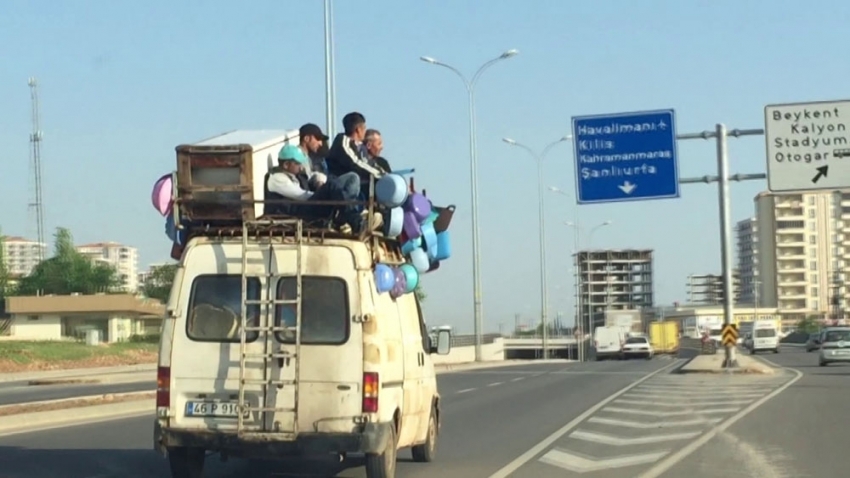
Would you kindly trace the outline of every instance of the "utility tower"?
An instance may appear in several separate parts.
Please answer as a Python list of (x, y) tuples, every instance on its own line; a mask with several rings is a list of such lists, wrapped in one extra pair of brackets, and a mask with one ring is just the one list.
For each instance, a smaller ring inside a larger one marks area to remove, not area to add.
[(44, 215), (42, 197), (41, 143), (43, 135), (40, 129), (39, 104), (37, 82), (36, 78), (30, 77), (28, 81), (31, 97), (31, 101), (32, 131), (30, 135), (30, 166), (33, 182), (33, 198), (29, 205), (30, 214), (35, 216), (30, 218), (35, 220), (37, 235), (37, 240), (39, 244), (38, 251), (39, 261), (44, 261), (44, 249), (41, 245), (45, 244), (44, 229)]

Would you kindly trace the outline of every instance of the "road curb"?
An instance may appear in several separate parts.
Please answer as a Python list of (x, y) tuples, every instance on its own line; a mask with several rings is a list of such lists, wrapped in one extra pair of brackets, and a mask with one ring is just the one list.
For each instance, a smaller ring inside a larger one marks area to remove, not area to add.
[[(0, 417), (0, 436), (5, 436), (84, 424), (90, 424), (138, 415), (152, 415), (155, 411), (155, 399), (144, 399), (118, 403), (86, 406), (56, 410), (10, 415)], [(74, 413), (69, 413), (70, 409)]]
[(0, 383), (11, 382), (28, 382), (34, 380), (69, 379), (78, 378), (82, 377), (95, 379), (100, 376), (129, 374), (145, 372), (151, 372), (155, 374), (157, 365), (156, 363), (144, 363), (142, 364), (101, 367), (63, 369), (21, 372), (17, 372), (0, 374)]
[[(776, 372), (775, 368), (766, 362), (750, 356), (739, 355), (738, 360), (738, 367), (729, 369), (722, 367), (722, 359), (719, 364), (715, 363), (709, 365), (705, 365), (699, 366), (693, 362), (699, 360), (707, 361), (723, 354), (718, 354), (714, 355), (698, 355), (690, 359), (675, 371), (675, 373), (682, 374), (725, 374), (729, 373), (736, 374), (751, 374), (770, 375)], [(692, 366), (692, 368), (687, 367)]]

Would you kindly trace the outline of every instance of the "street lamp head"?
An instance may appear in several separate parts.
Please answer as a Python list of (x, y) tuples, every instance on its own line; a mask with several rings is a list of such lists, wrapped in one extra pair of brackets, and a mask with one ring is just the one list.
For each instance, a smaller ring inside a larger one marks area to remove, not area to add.
[(515, 56), (519, 54), (519, 51), (516, 49), (510, 49), (501, 54), (500, 57), (502, 59), (506, 59)]
[(503, 138), (502, 141), (510, 145), (515, 145), (517, 144), (516, 141), (510, 138)]
[(576, 225), (575, 223), (568, 221), (564, 223), (564, 224), (569, 227), (575, 227)]
[(557, 193), (562, 191), (558, 188), (554, 186), (549, 186), (548, 189), (553, 192), (555, 192)]
[(565, 135), (558, 140), (560, 141), (570, 141), (572, 138), (572, 136), (570, 135)]
[(607, 220), (601, 224), (604, 226), (607, 226), (613, 224), (613, 221), (609, 220)]
[(431, 57), (427, 56), (424, 56), (420, 57), (420, 59), (421, 61), (432, 64), (436, 64), (437, 62), (437, 60)]

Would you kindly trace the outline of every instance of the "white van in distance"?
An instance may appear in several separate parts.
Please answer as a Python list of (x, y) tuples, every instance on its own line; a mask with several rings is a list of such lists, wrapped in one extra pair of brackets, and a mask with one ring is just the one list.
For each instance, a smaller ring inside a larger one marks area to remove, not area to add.
[(751, 333), (744, 342), (744, 346), (753, 354), (764, 351), (771, 351), (774, 353), (779, 353), (779, 331), (776, 325), (776, 321), (763, 320), (753, 322), (753, 327)]

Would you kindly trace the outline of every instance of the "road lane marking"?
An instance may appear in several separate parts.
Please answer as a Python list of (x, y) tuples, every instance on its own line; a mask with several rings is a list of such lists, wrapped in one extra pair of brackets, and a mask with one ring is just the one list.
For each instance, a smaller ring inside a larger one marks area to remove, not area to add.
[(568, 436), (571, 438), (606, 445), (623, 446), (641, 445), (671, 441), (690, 439), (700, 435), (702, 431), (693, 432), (670, 434), (645, 436), (632, 438), (623, 438), (602, 433), (579, 430), (576, 430)]
[(592, 417), (588, 419), (588, 423), (595, 423), (623, 427), (638, 429), (666, 428), (677, 427), (692, 426), (719, 423), (724, 419), (720, 418), (710, 418), (698, 417), (687, 420), (671, 421), (643, 422), (602, 417)]
[(683, 416), (701, 414), (731, 413), (739, 411), (741, 407), (727, 408), (701, 409), (688, 408), (690, 409), (675, 411), (657, 411), (636, 409), (616, 407), (605, 407), (602, 411), (617, 413), (651, 416), (659, 417), (672, 416)]
[(643, 393), (634, 392), (629, 394), (629, 397), (668, 401), (676, 401), (701, 399), (712, 400), (717, 400), (725, 397), (732, 398), (751, 398), (755, 399), (764, 395), (764, 393), (753, 393), (731, 394), (703, 394), (691, 395), (683, 394), (679, 395)]
[(559, 429), (530, 449), (488, 477), (489, 478), (507, 478), (512, 473), (533, 459), (560, 438), (569, 432), (595, 413), (620, 396), (626, 393), (635, 387), (657, 375), (667, 372), (683, 362), (683, 360), (675, 360), (659, 369), (646, 375), (642, 378), (626, 386), (587, 410)]
[(461, 394), (470, 392), (476, 390), (476, 388), (471, 388), (467, 389), (464, 389), (456, 392), (456, 394)]
[(595, 471), (599, 470), (625, 467), (655, 462), (667, 455), (670, 451), (665, 451), (600, 459), (589, 457), (581, 456), (561, 450), (553, 449), (540, 458), (540, 461), (560, 468), (580, 473)]
[(723, 432), (735, 423), (759, 407), (791, 386), (803, 376), (803, 373), (797, 370), (789, 368), (781, 367), (785, 370), (791, 371), (797, 374), (796, 377), (792, 378), (786, 383), (761, 399), (756, 401), (749, 406), (719, 425), (711, 429), (702, 436), (682, 449), (665, 459), (636, 478), (657, 478), (698, 449), (719, 433)]
[(501, 385), (504, 382), (496, 382), (488, 384), (488, 387), (492, 387)]
[(682, 407), (705, 406), (734, 405), (743, 405), (751, 403), (754, 400), (681, 400), (676, 403), (668, 402), (669, 403), (660, 402), (653, 400), (642, 400), (618, 399), (613, 402), (617, 403), (635, 405), (646, 405), (660, 407)]
[(519, 377), (512, 379), (511, 382), (515, 382), (523, 380), (526, 377)]

